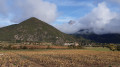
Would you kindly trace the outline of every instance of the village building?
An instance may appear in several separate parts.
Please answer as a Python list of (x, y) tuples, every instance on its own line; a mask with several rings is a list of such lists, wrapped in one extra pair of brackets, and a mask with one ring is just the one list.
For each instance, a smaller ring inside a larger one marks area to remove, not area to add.
[(79, 46), (80, 45), (76, 42), (67, 42), (63, 44), (65, 45), (63, 46), (71, 46), (71, 45), (75, 46)]

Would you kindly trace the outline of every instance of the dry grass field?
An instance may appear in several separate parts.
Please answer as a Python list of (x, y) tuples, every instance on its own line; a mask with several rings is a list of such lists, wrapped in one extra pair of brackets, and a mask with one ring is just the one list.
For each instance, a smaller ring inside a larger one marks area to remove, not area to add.
[(87, 50), (71, 49), (58, 50), (56, 49), (47, 49), (45, 50), (18, 50), (4, 51), (0, 51), (0, 67), (120, 67), (120, 52), (116, 51), (103, 51)]

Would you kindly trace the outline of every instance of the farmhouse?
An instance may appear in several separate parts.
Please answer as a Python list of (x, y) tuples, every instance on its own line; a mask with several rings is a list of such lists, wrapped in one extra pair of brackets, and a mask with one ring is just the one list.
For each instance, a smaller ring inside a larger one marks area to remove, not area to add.
[(64, 46), (71, 46), (72, 45), (76, 46), (80, 45), (76, 42), (68, 42), (64, 43)]

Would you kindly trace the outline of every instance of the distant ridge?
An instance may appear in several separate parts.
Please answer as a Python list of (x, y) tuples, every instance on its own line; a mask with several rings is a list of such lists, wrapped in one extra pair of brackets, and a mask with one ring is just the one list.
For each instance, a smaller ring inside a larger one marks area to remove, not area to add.
[(98, 43), (113, 43), (120, 44), (120, 34), (104, 34), (100, 35), (96, 34), (73, 34), (77, 37), (83, 37), (89, 40), (91, 40)]

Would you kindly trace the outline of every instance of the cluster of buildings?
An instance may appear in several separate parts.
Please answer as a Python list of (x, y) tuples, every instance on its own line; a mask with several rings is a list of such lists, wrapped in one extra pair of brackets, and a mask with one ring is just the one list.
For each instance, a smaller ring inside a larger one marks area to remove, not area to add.
[(64, 46), (79, 46), (79, 43), (75, 42), (68, 42), (64, 43)]

